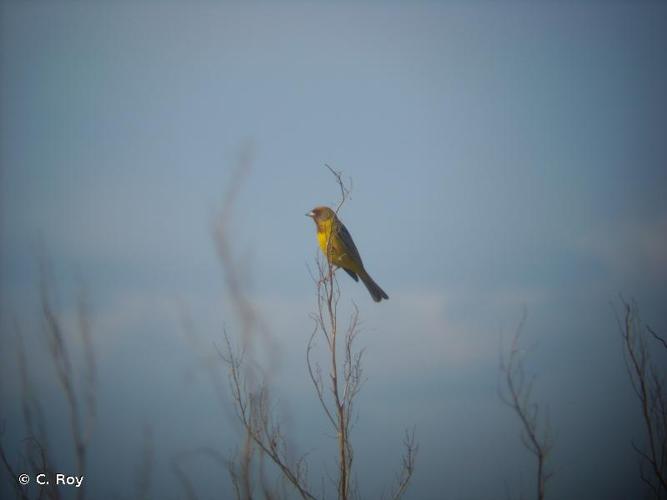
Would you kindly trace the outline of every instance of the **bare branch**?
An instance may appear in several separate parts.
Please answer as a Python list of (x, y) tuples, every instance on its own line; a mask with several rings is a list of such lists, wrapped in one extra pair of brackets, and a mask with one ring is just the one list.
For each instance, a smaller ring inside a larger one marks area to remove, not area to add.
[(537, 463), (536, 480), (536, 496), (537, 500), (544, 500), (547, 482), (553, 474), (545, 467), (553, 445), (548, 417), (544, 417), (540, 426), (540, 406), (532, 401), (532, 392), (534, 376), (527, 380), (523, 363), (519, 341), (526, 319), (526, 312), (524, 311), (512, 341), (507, 363), (501, 355), (500, 371), (504, 378), (505, 390), (499, 389), (499, 394), (502, 401), (514, 411), (521, 423), (521, 440), (523, 444), (536, 458)]
[(142, 458), (136, 478), (136, 483), (137, 499), (146, 499), (150, 498), (150, 494), (152, 479), (155, 455), (153, 435), (152, 428), (148, 425), (144, 426), (143, 436), (144, 437)]
[(279, 424), (273, 419), (269, 401), (268, 388), (261, 383), (255, 390), (248, 390), (246, 382), (240, 370), (243, 365), (243, 358), (241, 354), (236, 354), (232, 348), (230, 338), (225, 332), (225, 340), (226, 350), (221, 353), (221, 358), (228, 367), (231, 393), (237, 410), (237, 416), (244, 429), (246, 439), (240, 461), (240, 470), (234, 477), (240, 478), (241, 491), (246, 493), (243, 497), (247, 496), (251, 488), (250, 479), (250, 466), (253, 454), (251, 449), (255, 446), (271, 460), (297, 491), (302, 498), (311, 499), (316, 497), (308, 490), (306, 473), (307, 469), (304, 465), (305, 455), (294, 461), (290, 460), (286, 441)]
[[(40, 267), (39, 295), (40, 299), (40, 313), (44, 331), (49, 348), (49, 352), (68, 412), (71, 441), (78, 475), (85, 476), (88, 447), (95, 418), (95, 392), (96, 378), (95, 357), (92, 342), (89, 310), (82, 287), (76, 310), (83, 357), (83, 370), (75, 369), (70, 350), (71, 337), (65, 330), (60, 315), (51, 298), (53, 287), (49, 267), (44, 259)], [(39, 398), (36, 395), (30, 379), (30, 372), (24, 344), (24, 336), (19, 324), (15, 319), (14, 324), (16, 343), (19, 378), (22, 396), (21, 407), (27, 437), (23, 441), (23, 459), (27, 464), (23, 471), (27, 472), (52, 474), (56, 469), (53, 459), (49, 453), (47, 425)], [(37, 499), (46, 495), (54, 500), (60, 498), (61, 494), (55, 483), (38, 486)], [(4, 449), (0, 443), (0, 451), (6, 471), (14, 476), (12, 480), (17, 480)], [(82, 500), (85, 496), (86, 488), (76, 488), (76, 499)]]
[(12, 485), (13, 485), (17, 496), (23, 500), (28, 500), (29, 497), (26, 494), (24, 486), (19, 482), (18, 478), (19, 476), (12, 466), (5, 453), (4, 447), (0, 442), (0, 459), (1, 459), (5, 469), (11, 479)]
[(185, 472), (182, 468), (178, 460), (175, 457), (171, 462), (171, 469), (174, 474), (180, 482), (184, 490), (185, 494), (185, 498), (189, 500), (198, 500), (199, 496), (197, 494), (196, 489), (193, 482), (190, 478)]
[(335, 430), (337, 427), (336, 420), (325, 400), (324, 391), (324, 384), (322, 378), (322, 371), (319, 364), (312, 365), (311, 354), (314, 348), (314, 343), (315, 337), (318, 332), (317, 325), (311, 335), (307, 344), (306, 359), (307, 366), (310, 378), (313, 384), (319, 401), (327, 418)]
[(667, 417), (663, 379), (651, 358), (647, 339), (652, 338), (664, 346), (664, 340), (648, 326), (644, 327), (641, 322), (637, 305), (633, 302), (627, 302), (621, 297), (623, 312), (622, 320), (616, 312), (615, 313), (623, 341), (625, 364), (631, 384), (639, 402), (644, 427), (646, 446), (641, 448), (632, 442), (633, 447), (639, 458), (640, 478), (647, 486), (656, 499), (667, 498)]
[(662, 344), (662, 345), (666, 350), (667, 348), (667, 342), (664, 337), (656, 333), (651, 327), (647, 325), (646, 328), (655, 340)]
[(97, 375), (96, 360), (92, 342), (90, 314), (90, 306), (87, 299), (87, 294), (82, 286), (78, 296), (77, 310), (78, 324), (80, 336), (82, 341), (84, 357), (84, 368), (83, 372), (85, 411), (85, 418), (81, 437), (82, 443), (86, 448), (91, 438), (94, 422), (96, 415), (96, 391)]
[[(74, 447), (74, 452), (78, 474), (84, 476), (86, 472), (86, 466), (88, 446), (92, 431), (93, 422), (95, 418), (95, 360), (91, 340), (89, 314), (84, 294), (80, 294), (77, 306), (77, 312), (79, 323), (79, 330), (84, 348), (85, 365), (84, 376), (85, 387), (84, 392), (85, 408), (82, 410), (76, 390), (70, 353), (62, 323), (52, 304), (49, 293), (52, 288), (50, 281), (50, 270), (44, 261), (41, 268), (40, 285), (41, 310), (52, 360), (56, 369), (56, 374), (64, 394), (69, 409), (70, 431)], [(82, 500), (85, 496), (85, 488), (77, 488), (77, 499)], [(81, 416), (83, 412), (83, 424)]]
[(352, 185), (351, 178), (349, 182), (349, 187), (345, 185), (344, 181), (342, 179), (342, 171), (336, 171), (329, 165), (325, 163), (325, 167), (333, 174), (338, 185), (340, 190), (340, 200), (335, 211), (336, 214), (338, 214), (339, 210), (350, 196)]
[(415, 428), (411, 430), (406, 430), (405, 433), (403, 442), (404, 448), (404, 452), (402, 456), (402, 463), (400, 471), (396, 478), (396, 483), (392, 497), (395, 500), (399, 500), (406, 491), (410, 481), (414, 472), (415, 462), (419, 447), (416, 443), (415, 436)]

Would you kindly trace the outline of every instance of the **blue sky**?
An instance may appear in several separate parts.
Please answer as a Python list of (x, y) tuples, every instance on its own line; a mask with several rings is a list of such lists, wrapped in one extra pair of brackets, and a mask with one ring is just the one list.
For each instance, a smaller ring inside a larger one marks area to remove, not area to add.
[[(88, 488), (96, 492), (116, 491), (131, 497), (132, 486), (115, 482), (102, 472), (112, 467), (125, 477), (132, 476), (142, 426), (150, 424), (158, 441), (154, 488), (178, 498), (168, 462), (177, 452), (212, 443), (225, 453), (233, 449), (233, 426), (216, 403), (201, 364), (220, 340), (222, 325), (235, 326), (211, 232), (240, 154), (249, 150), (252, 165), (239, 194), (232, 231), (236, 253), (243, 256), (249, 295), (270, 324), (278, 366), (272, 384), (300, 449), (314, 449), (313, 475), (331, 465), (324, 423), (307, 383), (303, 356), (315, 300), (310, 274), (317, 251), (313, 223), (302, 215), (313, 206), (338, 202), (337, 186), (323, 164), (329, 163), (353, 181), (352, 196), (341, 212), (371, 274), (392, 298), (373, 304), (362, 286), (341, 275), (343, 304), (358, 303), (364, 327), (358, 342), (366, 348), (366, 381), (359, 404), (357, 469), (365, 496), (376, 496), (398, 465), (402, 429), (415, 424), (421, 447), (411, 498), (486, 498), (532, 491), (532, 461), (520, 444), (518, 422), (496, 395), (500, 338), (507, 343), (526, 308), (527, 365), (537, 376), (535, 398), (549, 406), (555, 436), (553, 497), (636, 498), (639, 485), (630, 441), (641, 439), (637, 410), (626, 376), (612, 307), (619, 294), (637, 299), (644, 319), (660, 332), (667, 328), (664, 306), (667, 272), (667, 130), (666, 6), (659, 2), (545, 2), (303, 3), (3, 2), (0, 6), (0, 109), (2, 392), (8, 433), (21, 437), (11, 317), (18, 317), (30, 339), (32, 368), (61, 440), (62, 408), (40, 338), (37, 311), (37, 271), (40, 254), (51, 260), (65, 320), (71, 320), (77, 279), (89, 290), (99, 368), (99, 415)], [(183, 309), (191, 312), (201, 340), (195, 349), (181, 328)], [(204, 491), (214, 487), (203, 467)]]

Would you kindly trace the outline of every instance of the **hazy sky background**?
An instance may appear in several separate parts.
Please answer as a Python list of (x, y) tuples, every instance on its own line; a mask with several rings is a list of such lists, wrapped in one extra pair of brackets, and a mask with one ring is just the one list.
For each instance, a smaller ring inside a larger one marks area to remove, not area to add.
[[(339, 193), (325, 162), (353, 180), (352, 198), (340, 212), (372, 275), (390, 296), (390, 301), (374, 304), (363, 287), (340, 275), (345, 312), (353, 300), (360, 309), (367, 381), (359, 398), (355, 466), (363, 497), (376, 498), (398, 469), (403, 428), (415, 426), (421, 449), (409, 498), (485, 499), (533, 494), (534, 462), (520, 442), (518, 420), (496, 395), (501, 337), (506, 346), (526, 307), (526, 367), (537, 376), (534, 397), (549, 408), (554, 436), (552, 498), (636, 499), (641, 493), (631, 442), (642, 438), (637, 405), (628, 382), (612, 306), (620, 294), (637, 299), (643, 319), (659, 331), (667, 331), (665, 300), (667, 289), (667, 7), (664, 2), (543, 2), (315, 3), (1, 2), (0, 7), (1, 392), (6, 444), (12, 448), (23, 438), (13, 322), (16, 317), (25, 334), (33, 378), (49, 417), (54, 450), (62, 451), (61, 472), (74, 472), (68, 445), (66, 413), (39, 327), (37, 286), (39, 255), (47, 255), (53, 268), (63, 319), (70, 322), (78, 281), (88, 289), (99, 372), (98, 414), (86, 486), (91, 496), (133, 498), (144, 428), (150, 426), (155, 440), (154, 498), (183, 497), (169, 464), (177, 453), (209, 445), (231, 455), (236, 429), (219, 403), (202, 364), (202, 352), (213, 358), (224, 324), (233, 336), (235, 323), (212, 238), (212, 228), (241, 151), (251, 150), (251, 169), (241, 188), (233, 225), (234, 246), (247, 265), (249, 294), (270, 325), (278, 364), (272, 383), (288, 431), (301, 451), (311, 451), (311, 477), (317, 485), (323, 470), (333, 471), (334, 444), (307, 380), (304, 356), (316, 297), (309, 271), (317, 251), (313, 223), (302, 215), (315, 205), (336, 203)], [(190, 466), (203, 499), (231, 495), (225, 474), (208, 463)], [(199, 341), (194, 347), (181, 326), (184, 310), (193, 317)]]

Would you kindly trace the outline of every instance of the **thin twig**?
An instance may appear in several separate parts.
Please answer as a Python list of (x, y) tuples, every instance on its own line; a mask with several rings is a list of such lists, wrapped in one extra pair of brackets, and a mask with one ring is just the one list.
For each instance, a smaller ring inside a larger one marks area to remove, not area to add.
[[(623, 341), (624, 358), (631, 385), (639, 401), (646, 439), (646, 444), (643, 449), (632, 442), (632, 446), (639, 458), (639, 477), (647, 486), (655, 498), (661, 499), (667, 497), (667, 413), (665, 405), (666, 397), (662, 378), (652, 360), (647, 342), (647, 337), (640, 319), (637, 305), (633, 302), (627, 302), (621, 297), (623, 312), (621, 319), (614, 309)], [(664, 346), (664, 340), (652, 328), (646, 327), (647, 334)]]
[(546, 484), (553, 474), (547, 470), (547, 462), (553, 445), (548, 416), (544, 416), (541, 433), (540, 429), (540, 407), (532, 401), (532, 390), (534, 378), (527, 380), (523, 364), (519, 342), (521, 333), (524, 327), (526, 319), (525, 310), (513, 338), (507, 363), (501, 356), (500, 372), (504, 375), (505, 392), (499, 388), (499, 394), (502, 401), (514, 411), (521, 424), (521, 439), (523, 444), (536, 458), (537, 463), (536, 478), (536, 498), (540, 500), (544, 499), (546, 492)]

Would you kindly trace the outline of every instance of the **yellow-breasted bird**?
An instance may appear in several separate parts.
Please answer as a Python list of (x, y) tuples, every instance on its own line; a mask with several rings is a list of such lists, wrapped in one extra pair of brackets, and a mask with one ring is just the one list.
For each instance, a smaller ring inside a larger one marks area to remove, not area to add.
[(379, 302), (383, 299), (388, 299), (387, 295), (368, 274), (365, 269), (362, 260), (350, 234), (332, 209), (328, 207), (320, 206), (305, 214), (313, 219), (317, 227), (317, 237), (320, 248), (330, 263), (342, 268), (357, 282), (360, 277), (375, 302)]

